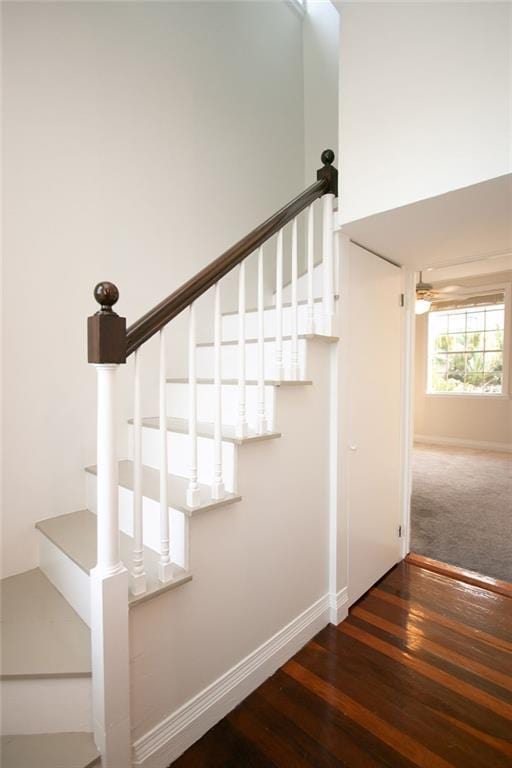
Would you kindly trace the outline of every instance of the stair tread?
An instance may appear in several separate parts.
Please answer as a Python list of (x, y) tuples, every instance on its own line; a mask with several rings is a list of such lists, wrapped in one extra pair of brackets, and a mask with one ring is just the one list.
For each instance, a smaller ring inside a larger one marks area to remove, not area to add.
[[(96, 564), (97, 518), (90, 510), (84, 509), (36, 522), (36, 528), (69, 557), (77, 565), (88, 574)], [(153, 550), (144, 546), (144, 562), (147, 580), (147, 590), (144, 594), (135, 596), (130, 594), (129, 599), (130, 606), (142, 602), (155, 595), (178, 586), (191, 580), (191, 574), (176, 564), (173, 564), (174, 579), (164, 584), (158, 581), (158, 566), (159, 554)], [(120, 549), (121, 559), (128, 571), (131, 567), (133, 544), (133, 538), (120, 531)]]
[[(247, 436), (243, 438), (237, 437), (235, 427), (231, 425), (222, 425), (222, 440), (226, 442), (231, 442), (240, 445), (247, 443), (271, 439), (280, 438), (282, 433), (273, 431), (262, 434), (258, 434), (256, 431), (249, 429)], [(173, 432), (183, 434), (189, 434), (188, 419), (174, 417), (167, 418), (167, 430)], [(198, 422), (197, 427), (197, 433), (199, 437), (204, 437), (213, 438), (214, 434), (214, 424), (209, 422)], [(159, 428), (159, 417), (147, 417), (142, 419), (142, 426), (157, 429)], [(188, 379), (172, 379), (172, 383), (184, 383)], [(203, 383), (208, 383), (210, 380), (204, 380)], [(128, 423), (133, 423), (132, 418)]]
[[(330, 335), (320, 334), (298, 334), (298, 339), (307, 340), (319, 340), (329, 343), (333, 343), (339, 341), (339, 337)], [(238, 346), (238, 339), (233, 340), (225, 340), (221, 342), (221, 346)], [(196, 347), (214, 347), (214, 341), (209, 341), (207, 342), (201, 342), (197, 343)], [(258, 338), (252, 337), (245, 340), (246, 344), (254, 344), (258, 343)], [(268, 336), (263, 338), (264, 342), (276, 342), (276, 336)], [(292, 337), (290, 335), (282, 336), (282, 341), (291, 341)]]
[[(223, 499), (215, 500), (211, 498), (211, 486), (200, 484), (200, 505), (196, 508), (190, 508), (186, 503), (186, 493), (189, 481), (184, 477), (168, 474), (168, 493), (169, 507), (180, 511), (189, 516), (195, 515), (202, 512), (240, 501), (242, 496), (227, 491)], [(142, 470), (142, 496), (160, 502), (160, 474), (159, 470), (143, 465)], [(118, 477), (120, 486), (133, 491), (133, 472), (134, 464), (132, 460), (127, 459), (119, 461)], [(96, 466), (86, 467), (86, 472), (96, 475), (98, 470)]]
[(50, 734), (20, 735), (8, 735), (0, 737), (0, 751), (2, 768), (90, 768), (95, 765), (99, 765), (100, 755), (96, 747), (91, 733), (54, 733)]
[(12, 679), (52, 677), (83, 677), (91, 675), (90, 630), (66, 600), (51, 583), (40, 569), (35, 569), (2, 579), (0, 583), (2, 632), (1, 679)]

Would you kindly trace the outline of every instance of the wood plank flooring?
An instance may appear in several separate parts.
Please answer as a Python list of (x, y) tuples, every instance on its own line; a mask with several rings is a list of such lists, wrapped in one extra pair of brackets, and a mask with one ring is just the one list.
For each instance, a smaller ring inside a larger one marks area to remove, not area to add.
[(174, 763), (172, 768), (331, 768), (338, 765), (350, 768), (414, 768), (512, 768), (512, 599), (402, 561), (352, 608), (348, 619), (337, 627), (329, 625), (275, 674)]

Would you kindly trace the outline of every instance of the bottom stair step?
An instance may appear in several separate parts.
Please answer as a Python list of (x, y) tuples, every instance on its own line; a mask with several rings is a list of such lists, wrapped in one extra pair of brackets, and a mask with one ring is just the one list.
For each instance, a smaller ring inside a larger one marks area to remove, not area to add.
[(47, 734), (4, 736), (0, 738), (0, 763), (3, 768), (88, 768), (100, 764), (100, 757), (90, 733), (57, 733)]
[(91, 677), (90, 630), (40, 569), (36, 569), (2, 579), (0, 583), (0, 616), (2, 627), (1, 680), (65, 677)]

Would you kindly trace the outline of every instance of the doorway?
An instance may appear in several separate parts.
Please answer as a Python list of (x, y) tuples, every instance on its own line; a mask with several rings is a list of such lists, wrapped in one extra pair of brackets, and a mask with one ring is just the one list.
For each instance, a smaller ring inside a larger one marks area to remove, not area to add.
[(512, 271), (480, 273), (481, 263), (461, 266), (461, 273), (446, 280), (441, 268), (417, 276), (418, 284), (413, 367), (413, 409), (414, 439), (412, 453), (412, 483), (410, 521), (410, 549), (413, 553), (497, 579), (512, 582), (512, 539), (510, 522), (512, 514), (512, 435), (511, 364), (511, 297)]

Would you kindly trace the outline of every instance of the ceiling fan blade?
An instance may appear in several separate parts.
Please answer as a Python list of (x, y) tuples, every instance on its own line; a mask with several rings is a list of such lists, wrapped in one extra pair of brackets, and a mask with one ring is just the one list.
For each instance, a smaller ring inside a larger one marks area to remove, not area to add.
[(454, 285), (449, 285), (437, 288), (436, 287), (436, 291), (441, 294), (446, 293), (446, 294), (459, 293), (464, 291), (465, 287), (461, 285), (453, 284)]
[(480, 295), (484, 293), (497, 293), (496, 289), (490, 288), (487, 290), (483, 290), (481, 286), (469, 286), (453, 284), (451, 285), (441, 287), (434, 289), (440, 294), (453, 295), (457, 294), (458, 295), (470, 296), (475, 295)]

